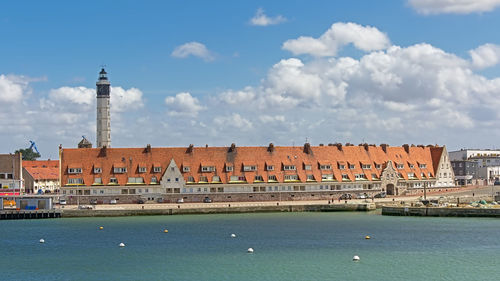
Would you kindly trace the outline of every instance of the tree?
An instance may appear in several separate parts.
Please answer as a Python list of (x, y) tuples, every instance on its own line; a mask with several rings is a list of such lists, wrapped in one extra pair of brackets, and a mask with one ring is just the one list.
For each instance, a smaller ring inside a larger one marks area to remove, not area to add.
[(39, 153), (35, 152), (31, 149), (29, 148), (25, 148), (27, 149), (20, 149), (15, 151), (15, 153), (22, 153), (22, 160), (26, 160), (30, 161), (35, 160), (41, 156)]

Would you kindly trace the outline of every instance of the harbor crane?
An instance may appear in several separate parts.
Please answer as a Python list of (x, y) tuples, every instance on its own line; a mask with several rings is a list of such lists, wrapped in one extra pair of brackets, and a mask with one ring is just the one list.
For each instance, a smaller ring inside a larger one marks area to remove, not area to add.
[(33, 151), (33, 148), (36, 152), (36, 153), (40, 154), (40, 152), (38, 150), (36, 145), (34, 141), (30, 140), (29, 139), (30, 144), (31, 144), (29, 148), (30, 149)]

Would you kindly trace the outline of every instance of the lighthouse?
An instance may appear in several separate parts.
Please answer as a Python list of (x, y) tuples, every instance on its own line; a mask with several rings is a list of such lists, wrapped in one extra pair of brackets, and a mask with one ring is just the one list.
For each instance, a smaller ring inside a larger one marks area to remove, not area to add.
[(97, 100), (97, 128), (96, 132), (97, 146), (98, 148), (111, 146), (110, 125), (110, 83), (108, 79), (106, 71), (102, 68), (99, 74), (99, 78), (96, 84)]

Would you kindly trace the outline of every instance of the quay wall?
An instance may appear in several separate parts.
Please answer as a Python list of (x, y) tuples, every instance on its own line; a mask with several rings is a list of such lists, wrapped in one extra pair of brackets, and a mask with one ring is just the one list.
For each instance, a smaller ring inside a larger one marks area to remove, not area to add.
[(368, 203), (366, 204), (347, 204), (313, 205), (287, 205), (265, 206), (224, 207), (190, 208), (176, 208), (154, 209), (118, 209), (96, 210), (91, 209), (85, 210), (71, 210), (67, 209), (62, 211), (62, 217), (101, 217), (124, 216), (158, 215), (170, 215), (193, 214), (218, 214), (241, 213), (268, 212), (326, 212), (349, 211), (368, 211), (375, 210), (375, 204)]
[(500, 208), (470, 208), (448, 207), (404, 207), (386, 206), (382, 206), (382, 215), (397, 216), (422, 216), (445, 217), (500, 217)]

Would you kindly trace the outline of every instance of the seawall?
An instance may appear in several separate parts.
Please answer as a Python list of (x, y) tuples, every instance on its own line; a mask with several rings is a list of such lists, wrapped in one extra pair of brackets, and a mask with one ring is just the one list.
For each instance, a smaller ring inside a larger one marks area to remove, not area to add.
[(117, 209), (99, 210), (78, 210), (80, 209), (71, 210), (67, 209), (62, 211), (61, 216), (65, 218), (72, 217), (103, 217), (126, 216), (160, 215), (171, 215), (194, 214), (219, 214), (242, 213), (267, 212), (327, 212), (350, 211), (368, 211), (375, 210), (375, 204), (369, 203), (364, 204), (343, 204), (309, 205), (287, 205), (265, 206), (224, 207), (198, 208), (176, 208), (154, 209), (125, 209), (121, 210)]
[(400, 207), (382, 206), (382, 215), (397, 216), (422, 216), (445, 217), (500, 217), (500, 208), (470, 208), (448, 207)]

